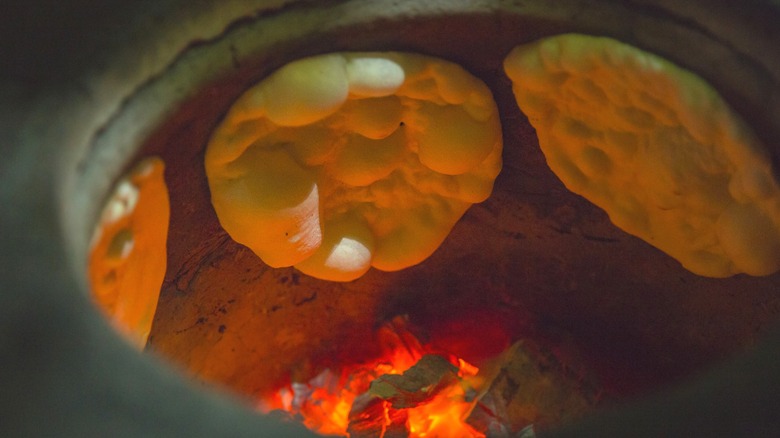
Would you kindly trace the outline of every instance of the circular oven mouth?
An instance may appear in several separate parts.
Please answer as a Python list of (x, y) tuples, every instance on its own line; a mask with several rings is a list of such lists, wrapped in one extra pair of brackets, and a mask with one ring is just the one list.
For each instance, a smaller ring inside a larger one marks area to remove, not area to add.
[[(326, 6), (302, 5), (238, 23), (214, 40), (191, 46), (162, 73), (139, 88), (96, 136), (81, 161), (82, 173), (67, 175), (64, 187), (82, 208), (65, 212), (66, 228), (76, 254), (86, 260), (89, 237), (102, 203), (118, 176), (147, 156), (163, 159), (170, 204), (166, 271), (146, 349), (168, 358), (188, 373), (253, 399), (279, 389), (280, 382), (307, 381), (341, 361), (374, 353), (373, 335), (400, 315), (420, 327), (418, 332), (459, 356), (494, 357), (520, 339), (544, 346), (594, 374), (607, 397), (620, 400), (678, 383), (757, 342), (776, 318), (778, 277), (710, 279), (692, 275), (662, 253), (613, 227), (602, 211), (567, 190), (546, 166), (534, 131), (516, 104), (501, 64), (512, 47), (544, 37), (573, 31), (613, 37), (668, 57), (711, 80), (736, 110), (752, 121), (766, 141), (778, 130), (766, 116), (757, 116), (759, 104), (739, 86), (739, 79), (719, 72), (706, 57), (691, 59), (659, 34), (670, 29), (690, 37), (686, 45), (706, 43), (711, 55), (732, 50), (717, 38), (670, 17), (667, 21), (641, 8), (621, 7), (599, 11), (617, 19), (609, 21), (594, 11), (577, 17), (554, 8), (511, 6), (492, 8), (448, 6), (445, 2), (406, 11), (346, 2)], [(501, 115), (504, 143), (504, 167), (490, 199), (469, 209), (442, 246), (429, 260), (403, 271), (388, 273), (372, 271), (352, 283), (332, 283), (303, 276), (292, 268), (270, 269), (223, 231), (211, 206), (202, 162), (208, 138), (229, 106), (247, 87), (290, 60), (336, 50), (403, 50), (454, 60), (489, 86)], [(741, 54), (726, 60), (738, 64), (746, 78), (763, 78), (764, 71)], [(616, 18), (629, 16), (648, 27), (647, 33), (637, 34)]]

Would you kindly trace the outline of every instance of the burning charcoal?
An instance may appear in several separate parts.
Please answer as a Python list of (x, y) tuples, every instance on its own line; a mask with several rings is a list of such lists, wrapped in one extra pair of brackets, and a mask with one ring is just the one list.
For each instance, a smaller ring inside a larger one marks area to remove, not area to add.
[(349, 414), (349, 423), (347, 431), (350, 437), (368, 438), (371, 437), (382, 437), (385, 427), (385, 401), (369, 394), (363, 394), (355, 399)]
[(506, 414), (504, 399), (502, 399), (496, 402), (494, 392), (489, 392), (484, 395), (474, 407), (466, 422), (476, 430), (483, 432), (487, 438), (510, 438), (509, 421)]
[(291, 385), (293, 397), (291, 406), (294, 412), (298, 410), (310, 399), (312, 393), (312, 389), (309, 385), (305, 383), (293, 382)]
[(408, 427), (408, 415), (406, 411), (394, 409), (388, 406), (387, 409), (387, 418), (389, 419), (389, 423), (387, 424), (385, 432), (382, 438), (408, 438), (410, 435), (410, 431)]
[(438, 392), (456, 382), (458, 369), (441, 356), (435, 355), (425, 355), (413, 366), (401, 375), (393, 374), (387, 374), (379, 377), (371, 383), (369, 393), (389, 402), (393, 408), (400, 409), (414, 407), (433, 398)]
[[(484, 435), (463, 422), (464, 418), (472, 409), (480, 393), (467, 384), (469, 378), (477, 374), (478, 369), (462, 360), (458, 361), (460, 369), (441, 356), (425, 354), (425, 349), (406, 327), (408, 320), (404, 317), (398, 317), (383, 326), (378, 333), (382, 355), (372, 362), (355, 366), (347, 366), (337, 372), (326, 370), (304, 383), (297, 382), (279, 390), (276, 396), (258, 404), (265, 413), (273, 409), (284, 409), (290, 417), (305, 423), (311, 430), (327, 435), (348, 435), (352, 438), (409, 438), (414, 431), (414, 436), (445, 437), (483, 437)], [(408, 370), (402, 375), (389, 375), (394, 370)]]
[[(500, 365), (500, 369), (466, 422), (483, 430), (486, 424), (490, 429), (492, 423), (487, 413), (495, 413), (503, 411), (504, 415), (493, 415), (497, 420), (504, 423), (511, 432), (515, 432), (533, 423), (544, 426), (555, 424), (580, 416), (594, 406), (597, 400), (593, 387), (588, 384), (582, 376), (572, 376), (553, 354), (526, 341), (520, 341), (512, 346), (505, 354)], [(500, 437), (505, 435), (494, 435)]]
[(405, 438), (409, 436), (407, 425), (408, 416), (405, 411), (390, 408), (385, 400), (367, 393), (355, 399), (349, 414), (349, 423), (347, 431), (351, 438)]

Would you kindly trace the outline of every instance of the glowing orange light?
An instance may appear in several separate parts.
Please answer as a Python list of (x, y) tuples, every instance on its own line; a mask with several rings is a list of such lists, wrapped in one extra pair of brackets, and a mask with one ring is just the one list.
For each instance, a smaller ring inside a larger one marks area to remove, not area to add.
[(465, 393), (461, 385), (454, 385), (441, 393), (429, 402), (416, 407), (409, 409), (409, 428), (411, 437), (442, 437), (465, 438), (484, 438), (484, 434), (475, 430), (463, 421), (470, 412), (473, 405), (465, 401)]
[[(259, 405), (261, 411), (284, 410), (299, 418), (311, 430), (326, 435), (348, 436), (349, 413), (357, 397), (368, 391), (371, 381), (384, 374), (400, 374), (412, 367), (428, 351), (408, 331), (403, 331), (396, 336), (383, 336), (380, 331), (380, 340), (384, 347), (384, 356), (369, 364), (347, 367), (338, 373), (326, 370), (306, 384), (296, 383), (261, 401)], [(467, 389), (475, 390), (478, 368), (459, 358), (450, 358), (453, 364), (457, 363), (461, 380), (444, 389), (430, 400), (413, 407), (404, 410), (408, 418), (406, 425), (410, 437), (432, 437), (485, 438), (484, 434), (474, 429), (465, 422), (475, 402), (467, 397)], [(389, 427), (392, 421), (389, 414), (391, 403), (383, 402), (385, 427)]]

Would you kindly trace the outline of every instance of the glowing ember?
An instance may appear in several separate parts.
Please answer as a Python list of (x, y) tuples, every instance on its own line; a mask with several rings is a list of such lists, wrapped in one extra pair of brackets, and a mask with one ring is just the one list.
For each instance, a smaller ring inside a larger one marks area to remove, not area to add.
[(393, 322), (380, 329), (378, 338), (383, 350), (383, 356), (369, 363), (345, 366), (337, 371), (325, 370), (307, 383), (293, 383), (258, 403), (261, 411), (281, 410), (289, 413), (312, 430), (321, 434), (357, 437), (407, 436), (412, 437), (456, 437), (467, 438), (486, 437), (464, 422), (475, 405), (478, 383), (477, 368), (463, 360), (423, 345), (404, 328), (404, 319), (396, 318)]
[(474, 404), (466, 402), (467, 398), (464, 389), (459, 385), (453, 385), (427, 403), (409, 410), (409, 424), (410, 436), (417, 437), (462, 437), (466, 438), (475, 437), (485, 437), (485, 435), (475, 430), (464, 421)]

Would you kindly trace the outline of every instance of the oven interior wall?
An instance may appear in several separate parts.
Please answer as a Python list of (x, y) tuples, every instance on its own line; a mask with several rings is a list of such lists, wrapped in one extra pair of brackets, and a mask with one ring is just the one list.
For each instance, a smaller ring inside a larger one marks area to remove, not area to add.
[[(490, 199), (471, 208), (430, 260), (401, 272), (387, 273), (374, 270), (352, 283), (330, 283), (308, 277), (292, 269), (268, 269), (252, 252), (231, 240), (222, 230), (211, 207), (202, 158), (209, 133), (234, 97), (284, 59), (271, 57), (237, 67), (230, 77), (212, 84), (180, 108), (150, 139), (143, 151), (164, 157), (172, 205), (168, 269), (148, 347), (206, 381), (219, 383), (244, 394), (259, 394), (290, 377), (304, 379), (331, 362), (371, 354), (376, 347), (370, 341), (379, 323), (398, 314), (409, 314), (412, 322), (453, 345), (463, 357), (486, 355), (507, 340), (528, 337), (554, 344), (574, 346), (613, 395), (635, 394), (691, 375), (706, 365), (752, 345), (780, 313), (780, 299), (774, 291), (780, 277), (709, 279), (690, 274), (663, 253), (613, 227), (602, 211), (567, 191), (546, 166), (532, 128), (514, 102), (509, 81), (502, 74), (501, 61), (513, 43), (529, 36), (561, 32), (561, 23), (506, 22), (504, 30), (497, 30), (493, 18), (452, 17), (385, 25), (381, 30), (352, 29), (334, 35), (320, 48), (292, 43), (278, 52), (304, 56), (331, 48), (412, 50), (458, 61), (492, 88), (501, 112), (505, 139), (504, 167)], [(475, 346), (486, 337), (496, 342), (483, 352)], [(496, 39), (507, 28), (516, 29), (517, 38)], [(443, 25), (452, 29), (447, 38), (434, 31)], [(372, 35), (356, 43), (351, 34)]]

